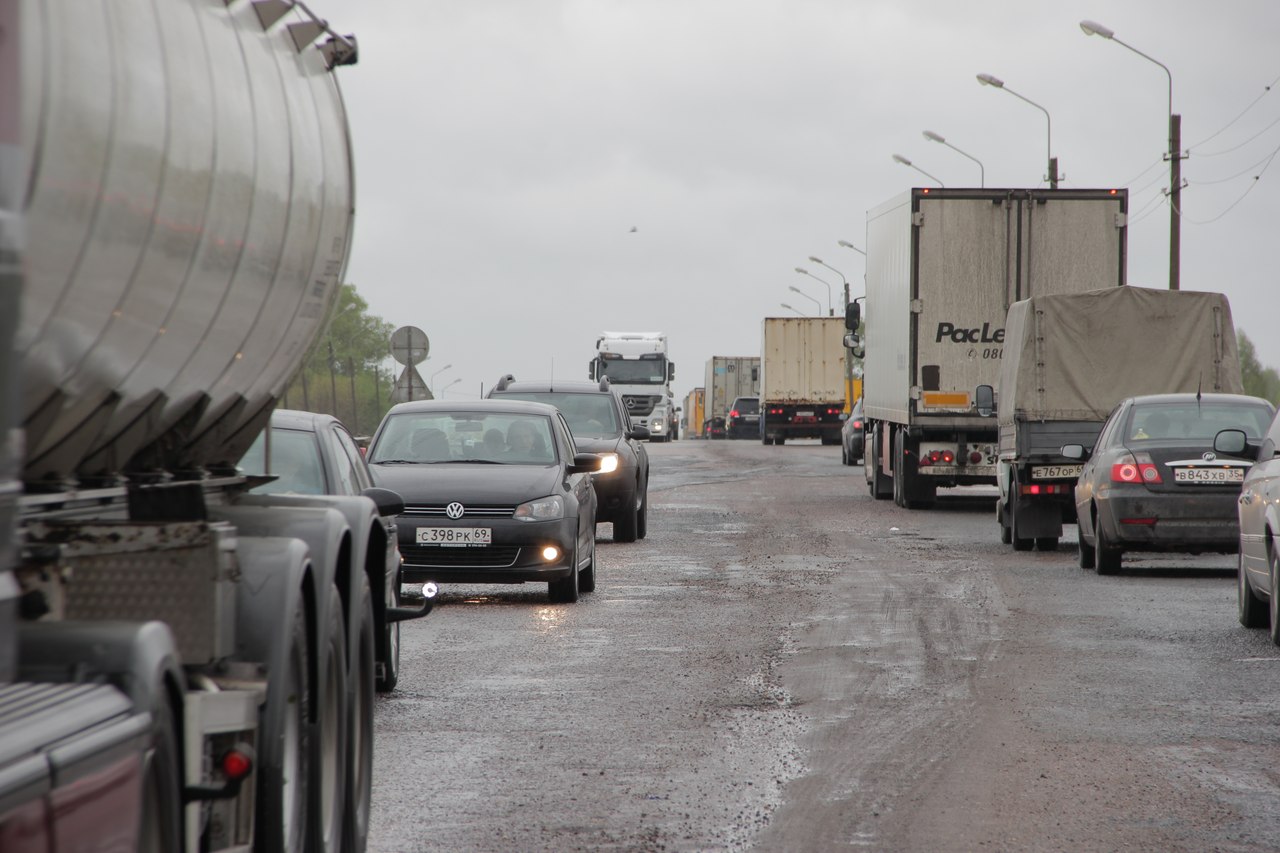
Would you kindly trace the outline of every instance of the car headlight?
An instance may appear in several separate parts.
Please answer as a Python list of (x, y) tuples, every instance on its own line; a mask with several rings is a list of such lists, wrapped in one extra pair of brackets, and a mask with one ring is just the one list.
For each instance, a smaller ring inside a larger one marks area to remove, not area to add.
[(564, 517), (565, 511), (563, 498), (559, 496), (549, 496), (524, 503), (518, 506), (515, 511), (513, 517), (518, 520), (530, 522), (560, 519)]
[(620, 461), (617, 453), (609, 452), (596, 454), (601, 458), (601, 464), (596, 474), (609, 474), (617, 471), (620, 465)]

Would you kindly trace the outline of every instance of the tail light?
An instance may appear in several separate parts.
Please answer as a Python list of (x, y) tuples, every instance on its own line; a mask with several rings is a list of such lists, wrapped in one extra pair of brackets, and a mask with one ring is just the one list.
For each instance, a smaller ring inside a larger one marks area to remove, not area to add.
[(829, 415), (840, 414), (843, 410), (840, 408), (833, 408), (829, 407), (825, 412)]
[(953, 451), (935, 449), (921, 455), (918, 461), (918, 465), (922, 466), (939, 465), (952, 465), (955, 461), (955, 455)]
[(734, 418), (735, 418), (740, 416), (738, 411), (737, 410), (733, 410), (729, 412), (729, 417)]
[(853, 425), (854, 429), (860, 429), (864, 426), (861, 420), (854, 420)]
[(1161, 484), (1163, 481), (1158, 469), (1148, 454), (1140, 453), (1135, 455), (1130, 453), (1113, 464), (1111, 471), (1111, 481), (1121, 483), (1146, 484)]
[(1045, 495), (1066, 494), (1073, 491), (1073, 487), (1063, 484), (1031, 484), (1029, 485), (1021, 485), (1019, 490), (1021, 495)]

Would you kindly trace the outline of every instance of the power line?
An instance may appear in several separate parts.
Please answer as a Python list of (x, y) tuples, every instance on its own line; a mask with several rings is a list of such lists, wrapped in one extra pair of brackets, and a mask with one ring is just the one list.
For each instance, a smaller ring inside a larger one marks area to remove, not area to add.
[(1247, 174), (1261, 166), (1267, 163), (1280, 152), (1280, 145), (1276, 148), (1256, 162), (1237, 173), (1228, 177), (1214, 180), (1198, 180), (1190, 182), (1198, 185), (1212, 185), (1226, 183)]
[[(1276, 80), (1264, 87), (1264, 91), (1260, 94), (1241, 111), (1238, 115), (1217, 131), (1208, 137), (1193, 145), (1189, 146), (1188, 150), (1193, 149), (1208, 142), (1227, 130), (1246, 114), (1274, 88), (1278, 84), (1280, 84), (1280, 76)], [(1200, 155), (1203, 156), (1214, 156), (1212, 155)]]
[(1213, 218), (1205, 220), (1196, 220), (1183, 217), (1179, 209), (1179, 215), (1185, 221), (1197, 225), (1206, 225), (1218, 221), (1238, 205), (1258, 184), (1262, 176), (1274, 161), (1275, 157), (1280, 153), (1280, 148), (1276, 148), (1266, 160), (1266, 164), (1260, 172), (1256, 175), (1242, 194), (1224, 210)]
[(1252, 136), (1235, 146), (1220, 151), (1204, 153), (1196, 151), (1197, 156), (1202, 158), (1220, 156), (1238, 150), (1261, 136), (1273, 127), (1280, 123), (1280, 116)]

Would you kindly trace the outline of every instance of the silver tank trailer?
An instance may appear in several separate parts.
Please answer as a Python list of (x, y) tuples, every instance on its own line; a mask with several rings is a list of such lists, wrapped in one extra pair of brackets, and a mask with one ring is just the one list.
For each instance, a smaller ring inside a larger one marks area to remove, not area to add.
[(254, 3), (42, 0), (24, 4), (22, 138), (26, 152), (27, 277), (16, 347), (23, 384), (19, 409), (27, 440), (23, 479), (55, 488), (70, 480), (109, 482), (122, 472), (198, 470), (235, 463), (260, 429), (323, 323), (344, 271), (352, 227), (353, 189), (350, 147), (342, 99), (325, 50), (273, 50)]

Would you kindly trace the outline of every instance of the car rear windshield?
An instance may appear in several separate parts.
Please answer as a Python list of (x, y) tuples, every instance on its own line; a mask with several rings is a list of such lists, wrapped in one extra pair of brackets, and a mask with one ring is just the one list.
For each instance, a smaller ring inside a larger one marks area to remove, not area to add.
[(550, 421), (546, 416), (517, 413), (427, 411), (391, 415), (368, 454), (369, 464), (404, 463), (486, 462), (531, 465), (551, 465), (557, 461)]
[(1258, 440), (1264, 435), (1273, 415), (1268, 406), (1254, 402), (1204, 402), (1197, 404), (1194, 400), (1184, 403), (1155, 403), (1134, 405), (1130, 411), (1124, 433), (1127, 443), (1148, 441), (1165, 443), (1191, 440), (1200, 443), (1211, 443), (1217, 432), (1226, 429), (1242, 429), (1251, 440)]
[(613, 399), (608, 393), (595, 393), (536, 391), (521, 390), (505, 392), (494, 395), (513, 399), (545, 403), (555, 406), (561, 411), (575, 437), (596, 438), (606, 438), (617, 437), (621, 432)]
[(758, 398), (737, 398), (733, 404), (732, 409), (744, 415), (759, 414), (759, 402)]
[(266, 429), (256, 440), (239, 463), (240, 469), (249, 475), (273, 475), (278, 478), (274, 481), (257, 487), (251, 491), (270, 494), (296, 494), (317, 495), (326, 494), (324, 470), (315, 433), (306, 431), (273, 427), (271, 431), (270, 464), (266, 460)]

